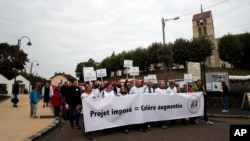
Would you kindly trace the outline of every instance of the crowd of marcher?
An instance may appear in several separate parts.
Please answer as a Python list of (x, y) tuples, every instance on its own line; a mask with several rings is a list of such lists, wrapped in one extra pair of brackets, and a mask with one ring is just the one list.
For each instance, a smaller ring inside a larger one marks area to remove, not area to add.
[[(195, 85), (191, 86), (186, 84), (184, 84), (182, 88), (177, 84), (173, 81), (169, 82), (168, 87), (164, 81), (160, 81), (158, 85), (153, 84), (153, 80), (148, 80), (145, 84), (141, 80), (137, 80), (134, 82), (129, 82), (126, 80), (124, 84), (119, 81), (115, 82), (106, 82), (102, 83), (98, 81), (95, 81), (87, 83), (78, 83), (78, 80), (71, 83), (66, 82), (62, 85), (57, 87), (53, 87), (48, 83), (44, 86), (36, 85), (30, 93), (31, 105), (31, 112), (30, 116), (37, 119), (36, 114), (37, 104), (39, 97), (42, 98), (44, 103), (43, 108), (48, 107), (50, 99), (52, 105), (54, 108), (54, 115), (56, 120), (59, 120), (61, 116), (65, 120), (69, 120), (72, 129), (82, 129), (78, 118), (82, 116), (82, 99), (89, 98), (104, 98), (110, 96), (124, 96), (134, 94), (152, 93), (161, 94), (169, 94), (173, 93), (176, 94), (181, 93), (202, 92), (204, 99), (204, 117), (205, 123), (209, 125), (213, 125), (213, 122), (208, 120), (207, 111), (207, 93), (200, 79), (196, 81)], [(167, 121), (160, 121), (156, 123), (160, 128), (165, 129), (169, 126), (174, 126), (180, 121), (184, 126), (188, 123), (193, 124), (198, 124), (197, 117), (191, 117), (188, 119), (179, 119)], [(228, 88), (223, 81), (222, 84), (222, 92), (224, 91), (223, 99), (222, 100), (223, 104), (224, 112), (228, 110), (227, 95)], [(156, 124), (148, 122), (137, 125), (136, 126), (144, 132), (146, 132), (151, 129), (152, 125)], [(122, 126), (122, 130), (126, 133), (128, 133), (128, 129), (135, 126), (133, 125)], [(85, 133), (86, 137), (91, 140), (92, 138), (89, 133)], [(63, 115), (59, 115), (61, 109)]]

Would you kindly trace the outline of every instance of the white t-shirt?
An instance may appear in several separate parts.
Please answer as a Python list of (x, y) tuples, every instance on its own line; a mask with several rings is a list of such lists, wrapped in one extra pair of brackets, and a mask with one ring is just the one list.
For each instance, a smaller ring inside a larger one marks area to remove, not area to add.
[(173, 93), (177, 93), (177, 88), (176, 87), (170, 88), (172, 87), (168, 87), (166, 91), (167, 94)]
[(101, 93), (101, 97), (104, 96), (104, 97), (109, 96), (115, 96), (115, 94), (114, 90), (109, 91), (109, 92), (105, 90), (104, 89)]
[(165, 89), (157, 88), (155, 90), (156, 95), (157, 94), (167, 94), (167, 90), (164, 88)]
[(97, 97), (100, 97), (100, 91), (97, 87), (96, 89), (92, 89), (92, 93)]
[(88, 94), (86, 93), (82, 93), (81, 95), (81, 99), (88, 98), (92, 98), (97, 97), (92, 93)]
[(142, 87), (138, 87), (134, 86), (130, 89), (129, 94), (141, 94), (142, 92)]

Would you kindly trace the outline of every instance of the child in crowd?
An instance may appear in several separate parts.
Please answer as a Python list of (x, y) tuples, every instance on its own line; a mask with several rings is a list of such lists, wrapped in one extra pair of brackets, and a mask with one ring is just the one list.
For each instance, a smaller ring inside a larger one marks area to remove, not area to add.
[(54, 93), (52, 97), (51, 98), (51, 103), (54, 108), (54, 115), (56, 120), (59, 120), (60, 119), (59, 115), (60, 109), (62, 102), (62, 96), (60, 92), (59, 93), (59, 89), (56, 88)]
[(30, 113), (30, 117), (34, 118), (34, 119), (38, 118), (36, 115), (37, 108), (37, 104), (39, 100), (39, 97), (38, 88), (36, 84), (30, 93), (30, 104), (31, 108), (30, 111), (31, 109)]

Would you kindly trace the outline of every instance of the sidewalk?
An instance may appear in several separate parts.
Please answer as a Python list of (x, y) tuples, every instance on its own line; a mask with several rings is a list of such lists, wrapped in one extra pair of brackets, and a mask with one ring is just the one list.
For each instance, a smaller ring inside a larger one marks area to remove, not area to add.
[(229, 108), (229, 112), (224, 112), (226, 113), (221, 112), (222, 110), (222, 108), (207, 108), (207, 110), (208, 116), (213, 117), (229, 118), (249, 118), (250, 120), (250, 111), (249, 109), (245, 109), (241, 110), (240, 107), (238, 108)]
[[(59, 124), (59, 121), (54, 120), (53, 115), (53, 113), (51, 109), (47, 107), (43, 108), (42, 106), (44, 101), (40, 101), (38, 104), (37, 113), (38, 119), (34, 119), (30, 118), (30, 110), (29, 95), (21, 94), (17, 97), (19, 97), (19, 101), (18, 106), (20, 107), (16, 108), (12, 107), (12, 102), (11, 104), (10, 99), (8, 99), (0, 103), (0, 139), (3, 141), (24, 141), (32, 140), (36, 139), (45, 134), (54, 128)], [(208, 116), (213, 117), (239, 118), (250, 118), (250, 110), (242, 110), (239, 108), (231, 108), (229, 112), (227, 113), (222, 113), (220, 108), (209, 108), (207, 109), (208, 113)]]
[[(43, 104), (43, 100), (39, 101), (37, 109), (37, 115), (39, 118), (36, 119), (32, 119), (30, 116), (30, 108), (29, 95), (25, 94), (19, 94), (18, 97), (19, 99), (18, 108), (15, 108), (12, 106), (11, 99), (8, 99), (0, 103), (0, 137), (2, 141), (17, 141), (32, 140), (44, 134), (48, 131), (55, 127), (59, 122), (55, 120), (54, 121), (52, 109), (48, 107), (43, 108), (42, 106)], [(43, 117), (45, 118), (41, 118), (39, 117)], [(11, 96), (10, 94), (7, 95)]]

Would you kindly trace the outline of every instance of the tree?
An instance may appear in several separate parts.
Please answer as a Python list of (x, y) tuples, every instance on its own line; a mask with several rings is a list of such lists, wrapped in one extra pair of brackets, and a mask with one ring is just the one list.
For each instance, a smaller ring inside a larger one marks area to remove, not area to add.
[(149, 70), (150, 65), (153, 64), (155, 69), (158, 62), (158, 58), (159, 60), (158, 55), (158, 51), (162, 46), (162, 44), (160, 43), (151, 43), (153, 44), (149, 45), (147, 49), (146, 48), (148, 58), (147, 59), (148, 61), (144, 63), (146, 63), (145, 66), (147, 69), (145, 70)]
[(238, 35), (235, 36), (239, 39), (243, 46), (243, 50), (244, 54), (242, 57), (240, 62), (234, 65), (236, 66), (236, 67), (244, 69), (250, 69), (250, 54), (249, 56), (250, 52), (250, 33), (246, 33)]
[(147, 55), (147, 50), (141, 47), (139, 47), (135, 49), (132, 54), (133, 54), (132, 57), (133, 55), (132, 59), (133, 57), (132, 61), (133, 59), (133, 66), (138, 66), (140, 70), (142, 70), (144, 72), (148, 70), (149, 68), (149, 67), (146, 63), (150, 62), (149, 61), (150, 56), (149, 58)]
[(239, 39), (236, 37), (232, 35), (228, 34), (228, 35), (223, 36), (220, 41), (218, 46), (220, 59), (224, 61), (226, 61), (232, 64), (233, 65), (235, 65), (241, 61), (244, 54), (243, 50), (243, 46)]
[(164, 74), (165, 78), (164, 79), (166, 83), (168, 81), (167, 74), (167, 70), (169, 67), (173, 67), (172, 66), (171, 64), (173, 63), (171, 47), (170, 48), (170, 44), (168, 45), (164, 44), (166, 45), (162, 45), (157, 51), (158, 57), (158, 62), (159, 62), (163, 63), (164, 67)]
[[(15, 77), (15, 70), (23, 70), (26, 63), (27, 62), (29, 62), (27, 55), (23, 50), (19, 50), (17, 45), (10, 45), (7, 43), (0, 43), (0, 73), (2, 74), (9, 79), (13, 79), (11, 78)], [(17, 48), (19, 52), (18, 58), (16, 58)]]
[(181, 64), (185, 65), (187, 60), (189, 60), (190, 56), (191, 52), (192, 53), (190, 49), (190, 45), (191, 45), (190, 41), (189, 41), (185, 39), (179, 38), (181, 39), (178, 39), (174, 42), (172, 52), (173, 50), (173, 57), (174, 63)]
[(187, 52), (189, 54), (188, 57), (189, 57), (187, 61), (200, 62), (205, 62), (207, 57), (211, 56), (212, 55), (212, 51), (214, 48), (213, 49), (213, 44), (209, 39), (205, 37), (200, 37), (202, 38), (195, 38), (189, 43), (191, 43)]

